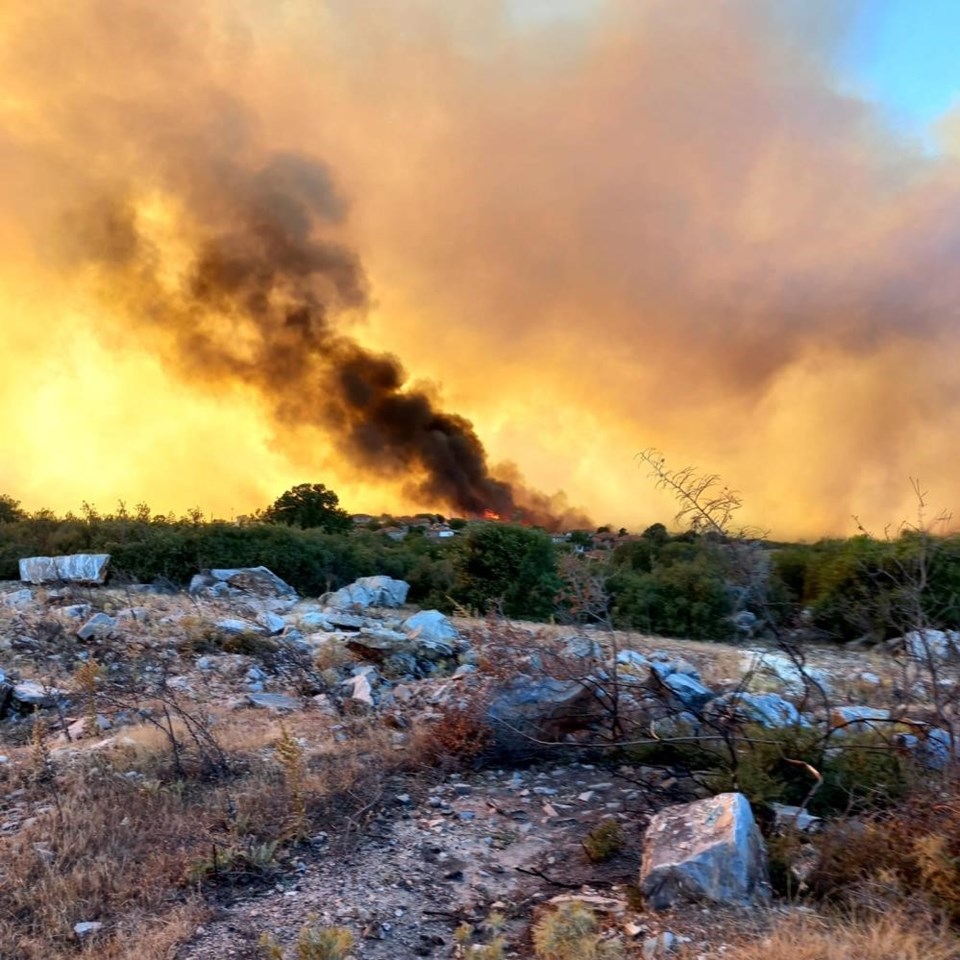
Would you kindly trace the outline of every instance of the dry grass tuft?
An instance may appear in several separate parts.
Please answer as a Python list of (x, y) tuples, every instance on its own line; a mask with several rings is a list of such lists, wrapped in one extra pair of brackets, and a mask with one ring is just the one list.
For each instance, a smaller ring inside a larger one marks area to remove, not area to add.
[(739, 947), (734, 954), (738, 960), (957, 960), (960, 956), (960, 943), (945, 930), (919, 925), (910, 917), (895, 913), (879, 917), (851, 918), (824, 918), (806, 914), (792, 917), (780, 923), (768, 937)]

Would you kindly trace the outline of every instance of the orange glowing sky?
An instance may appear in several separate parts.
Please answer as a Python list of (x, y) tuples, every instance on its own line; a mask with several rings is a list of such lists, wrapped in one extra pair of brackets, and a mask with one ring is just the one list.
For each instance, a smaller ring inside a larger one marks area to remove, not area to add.
[[(325, 163), (347, 208), (330, 234), (358, 255), (369, 286), (369, 307), (339, 314), (338, 327), (368, 348), (392, 353), (440, 406), (472, 420), (493, 464), (513, 463), (532, 488), (565, 496), (597, 521), (639, 527), (675, 512), (633, 460), (640, 448), (660, 447), (674, 464), (698, 463), (742, 491), (745, 521), (788, 537), (852, 532), (852, 513), (878, 529), (912, 514), (910, 476), (920, 477), (936, 509), (955, 507), (960, 434), (956, 251), (960, 248), (960, 166), (954, 156), (956, 118), (943, 117), (933, 151), (888, 128), (876, 107), (843, 90), (831, 54), (848, 24), (842, 16), (782, 17), (767, 0), (597, 0), (574, 19), (519, 18), (507, 0), (379, 2), (375, 0), (131, 0), (39, 1), (0, 7), (0, 402), (0, 487), (33, 508), (146, 501), (159, 510), (195, 507), (227, 518), (265, 504), (294, 482), (325, 481), (351, 511), (447, 509), (415, 499), (403, 477), (359, 466), (315, 423), (279, 419), (256, 382), (210, 376), (169, 339), (155, 291), (174, 287), (203, 237), (202, 207), (221, 155), (242, 167), (277, 151)], [(77, 228), (90, 204), (122, 188), (154, 250), (149, 287), (139, 272), (94, 271), (76, 249), (100, 248), (112, 238)]]

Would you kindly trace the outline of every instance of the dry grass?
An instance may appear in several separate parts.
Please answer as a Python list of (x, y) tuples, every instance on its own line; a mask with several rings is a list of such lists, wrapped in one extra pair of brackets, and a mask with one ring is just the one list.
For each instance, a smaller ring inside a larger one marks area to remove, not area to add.
[[(11, 751), (10, 787), (22, 789), (18, 812), (25, 818), (19, 829), (0, 838), (0, 956), (30, 960), (59, 960), (82, 952), (108, 960), (148, 960), (170, 956), (173, 944), (183, 941), (200, 921), (210, 894), (256, 883), (280, 871), (292, 850), (291, 813), (303, 818), (304, 837), (321, 828), (347, 841), (377, 809), (385, 777), (402, 760), (385, 730), (360, 719), (347, 725), (345, 742), (334, 742), (327, 717), (307, 713), (288, 719), (288, 739), (302, 744), (302, 765), (295, 795), (275, 750), (282, 733), (276, 717), (243, 711), (209, 718), (229, 764), (227, 771), (212, 777), (181, 723), (172, 727), (182, 744), (181, 771), (176, 774), (166, 733), (150, 725), (123, 731), (112, 748), (74, 751), (54, 762), (52, 778), (42, 782), (33, 776), (30, 745)], [(84, 920), (104, 923), (103, 930), (86, 944), (78, 944), (73, 925)]]
[(824, 918), (808, 914), (791, 917), (780, 923), (767, 938), (738, 946), (732, 953), (739, 960), (957, 960), (960, 956), (960, 944), (955, 937), (945, 930), (917, 923), (915, 918), (894, 913), (876, 917), (852, 918)]

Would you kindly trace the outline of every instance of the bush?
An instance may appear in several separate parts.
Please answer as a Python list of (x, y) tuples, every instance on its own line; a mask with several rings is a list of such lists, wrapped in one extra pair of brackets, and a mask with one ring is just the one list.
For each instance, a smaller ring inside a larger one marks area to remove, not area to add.
[(541, 531), (510, 524), (485, 523), (471, 526), (458, 543), (454, 561), (455, 568), (454, 599), (465, 607), (484, 612), (493, 604), (502, 604), (502, 612), (509, 617), (546, 620), (554, 611), (555, 597), (562, 585), (557, 570), (556, 552), (549, 536)]
[(810, 727), (797, 727), (774, 730), (749, 726), (730, 733), (734, 755), (718, 748), (717, 756), (725, 769), (715, 777), (714, 786), (719, 790), (738, 788), (755, 806), (775, 802), (797, 805), (806, 801), (816, 783), (810, 767), (821, 775), (822, 782), (809, 801), (810, 812), (824, 816), (868, 811), (888, 806), (904, 796), (915, 776), (910, 759), (898, 753), (881, 735), (874, 733), (849, 733), (843, 737), (824, 738), (822, 730)]
[(593, 863), (602, 863), (615, 855), (622, 849), (624, 840), (623, 832), (618, 822), (614, 819), (606, 819), (593, 828), (582, 843), (588, 859)]
[(557, 910), (545, 914), (536, 924), (533, 931), (535, 954), (539, 960), (613, 960), (623, 956), (622, 948), (614, 941), (601, 942), (598, 922), (593, 912), (583, 903), (575, 901), (561, 905)]
[(826, 832), (819, 842), (820, 860), (808, 882), (813, 893), (829, 900), (875, 903), (878, 899), (899, 904), (912, 901), (943, 916), (955, 926), (960, 926), (960, 791), (954, 782), (945, 792), (923, 791), (915, 793), (895, 807), (860, 821), (841, 821)]
[(137, 517), (54, 517), (46, 515), (11, 523), (0, 523), (0, 578), (18, 579), (20, 557), (88, 552), (111, 553), (111, 576), (115, 579), (147, 583), (164, 580), (183, 587), (199, 569), (265, 565), (305, 595), (316, 595), (339, 587), (359, 577), (379, 573), (410, 580), (412, 603), (427, 599), (441, 610), (451, 606), (446, 597), (453, 580), (450, 545), (423, 540), (397, 543), (368, 532), (330, 533), (317, 529), (306, 530), (270, 523), (201, 522), (195, 518)]

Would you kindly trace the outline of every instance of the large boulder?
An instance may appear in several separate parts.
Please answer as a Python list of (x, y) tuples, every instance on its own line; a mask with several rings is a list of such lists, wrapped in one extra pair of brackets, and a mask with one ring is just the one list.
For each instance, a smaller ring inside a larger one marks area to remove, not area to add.
[(385, 576), (372, 576), (359, 579), (347, 586), (327, 595), (324, 599), (326, 606), (333, 609), (347, 611), (356, 609), (365, 610), (371, 607), (397, 608), (405, 604), (409, 588), (408, 583)]
[(829, 719), (831, 728), (836, 735), (850, 732), (858, 733), (889, 732), (893, 730), (890, 710), (858, 705), (836, 706), (831, 710)]
[[(390, 671), (422, 677), (432, 675), (440, 661), (451, 661), (461, 652), (469, 648), (446, 617), (437, 611), (424, 611), (405, 621), (398, 630), (379, 625), (377, 621), (364, 621), (357, 633), (346, 641), (347, 647), (360, 657), (387, 665)], [(343, 614), (331, 616), (343, 618)]]
[(698, 712), (709, 702), (714, 698), (715, 694), (697, 679), (691, 676), (676, 672), (662, 678), (662, 685), (668, 691), (671, 698), (676, 701), (682, 708)]
[(602, 706), (590, 684), (574, 680), (518, 675), (494, 693), (487, 711), (487, 718), (493, 731), (497, 748), (502, 752), (520, 757), (536, 752), (543, 744), (560, 741), (567, 735), (590, 727), (602, 714)]
[(35, 708), (50, 707), (66, 701), (68, 697), (68, 691), (33, 680), (24, 680), (12, 686), (12, 698), (16, 706), (23, 711), (29, 711)]
[(116, 627), (118, 622), (116, 618), (112, 617), (105, 613), (99, 612), (90, 617), (76, 632), (77, 637), (82, 640), (89, 640), (109, 636)]
[(109, 554), (77, 554), (65, 556), (21, 558), (19, 564), (21, 581), (35, 584), (66, 582), (89, 584), (103, 584), (107, 576), (110, 559)]
[(707, 901), (724, 904), (743, 904), (766, 899), (769, 895), (766, 854), (763, 841), (746, 797), (738, 793), (726, 793), (708, 799), (666, 808), (653, 817), (646, 832), (640, 878), (641, 889), (649, 904), (656, 910), (666, 909), (682, 901)]

